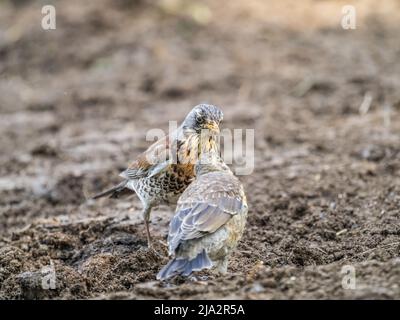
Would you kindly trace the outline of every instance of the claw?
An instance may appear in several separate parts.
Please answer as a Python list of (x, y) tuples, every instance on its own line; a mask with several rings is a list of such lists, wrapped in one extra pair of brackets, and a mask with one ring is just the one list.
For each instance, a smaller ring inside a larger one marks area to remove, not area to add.
[(163, 258), (163, 256), (159, 253), (152, 247), (149, 247), (147, 248), (148, 252), (152, 252), (153, 254), (159, 258)]

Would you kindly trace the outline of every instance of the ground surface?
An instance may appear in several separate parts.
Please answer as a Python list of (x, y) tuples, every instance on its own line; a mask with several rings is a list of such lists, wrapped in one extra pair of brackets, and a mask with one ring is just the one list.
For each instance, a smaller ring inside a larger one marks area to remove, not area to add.
[[(341, 7), (348, 2), (328, 1), (214, 1), (198, 2), (121, 0), (81, 1), (53, 1), (57, 11), (57, 31), (43, 31), (40, 26), (42, 1), (3, 1), (0, 8), (0, 298), (286, 298), (400, 298), (400, 139), (400, 45), (399, 4), (395, 1), (357, 1), (357, 30), (344, 30), (340, 27)], [(172, 211), (165, 207), (154, 211), (152, 227), (160, 257), (145, 248), (145, 233), (139, 217), (140, 205), (137, 199), (89, 201), (86, 197), (119, 181), (118, 174), (132, 158), (146, 148), (145, 133), (152, 128), (168, 129), (168, 120), (180, 121), (193, 106), (205, 101), (221, 106), (225, 114), (224, 128), (254, 128), (256, 133), (254, 174), (239, 177), (246, 188), (250, 208), (247, 231), (230, 264), (231, 275), (219, 279), (209, 275), (206, 281), (175, 280), (168, 284), (155, 282), (156, 271), (166, 262), (164, 242)], [(356, 290), (343, 290), (341, 268), (351, 264), (356, 270)], [(52, 263), (56, 273), (56, 290), (44, 290), (41, 285), (42, 271)]]

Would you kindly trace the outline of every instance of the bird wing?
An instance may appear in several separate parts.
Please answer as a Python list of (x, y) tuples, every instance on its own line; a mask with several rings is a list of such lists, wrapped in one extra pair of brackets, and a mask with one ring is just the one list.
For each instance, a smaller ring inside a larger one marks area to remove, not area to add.
[(147, 177), (154, 176), (158, 174), (167, 168), (170, 163), (169, 159), (170, 157), (170, 140), (168, 135), (159, 140), (149, 147), (146, 151), (139, 155), (135, 161), (131, 163), (129, 167), (119, 175), (126, 179), (137, 179)]
[[(173, 253), (182, 241), (199, 238), (216, 231), (230, 220), (232, 216), (240, 212), (244, 204), (240, 194), (240, 183), (232, 175), (226, 180), (226, 174), (221, 174), (221, 177), (217, 177), (215, 173), (207, 175), (206, 179), (197, 179), (182, 196), (178, 205), (176, 214), (171, 221), (168, 239), (170, 253)], [(194, 201), (189, 201), (193, 194), (195, 194)]]

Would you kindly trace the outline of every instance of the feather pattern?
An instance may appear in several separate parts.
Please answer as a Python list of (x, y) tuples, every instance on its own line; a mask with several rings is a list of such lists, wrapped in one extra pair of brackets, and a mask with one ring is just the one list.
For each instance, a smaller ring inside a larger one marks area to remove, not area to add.
[[(116, 198), (123, 195), (135, 192), (138, 196), (143, 206), (143, 217), (146, 227), (148, 242), (150, 246), (150, 234), (149, 229), (150, 213), (153, 207), (162, 204), (176, 204), (179, 197), (187, 187), (194, 180), (195, 174), (194, 167), (199, 155), (204, 152), (219, 151), (216, 135), (219, 131), (219, 124), (223, 117), (222, 111), (216, 106), (201, 104), (192, 109), (179, 128), (169, 135), (165, 136), (154, 143), (144, 152), (137, 157), (120, 175), (125, 180), (116, 186), (93, 197), (97, 198), (108, 196)], [(203, 135), (203, 129), (212, 131), (211, 135)]]
[(189, 276), (192, 272), (210, 268), (214, 268), (218, 273), (227, 273), (229, 256), (236, 247), (243, 233), (245, 227), (248, 209), (243, 187), (240, 182), (233, 174), (225, 163), (215, 153), (203, 156), (196, 164), (196, 180), (192, 182), (179, 199), (175, 215), (171, 221), (168, 238), (169, 250), (172, 260), (157, 274), (157, 279), (164, 280), (179, 274), (185, 276)]
[(213, 172), (199, 177), (196, 182), (189, 186), (179, 199), (176, 214), (171, 221), (168, 239), (170, 254), (173, 254), (177, 248), (183, 241), (202, 237), (217, 230), (228, 222), (232, 217), (240, 212), (244, 204), (240, 195), (242, 192), (240, 182), (231, 173)]

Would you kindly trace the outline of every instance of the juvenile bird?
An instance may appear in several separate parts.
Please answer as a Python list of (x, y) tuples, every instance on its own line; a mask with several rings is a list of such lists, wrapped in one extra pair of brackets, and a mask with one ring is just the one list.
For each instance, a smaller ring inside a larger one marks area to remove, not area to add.
[(194, 166), (200, 153), (210, 151), (219, 152), (218, 138), (220, 122), (223, 118), (223, 113), (218, 107), (206, 104), (200, 104), (193, 108), (179, 127), (172, 133), (157, 141), (135, 159), (127, 169), (120, 174), (124, 180), (116, 186), (93, 197), (95, 199), (106, 196), (117, 198), (128, 193), (136, 192), (143, 206), (142, 215), (145, 223), (148, 246), (151, 247), (151, 238), (149, 228), (150, 214), (153, 207), (161, 204), (174, 205), (182, 193), (192, 181), (195, 175)]
[(195, 166), (196, 178), (179, 198), (175, 215), (170, 223), (168, 239), (169, 253), (173, 258), (157, 275), (157, 280), (163, 280), (176, 275), (189, 276), (192, 272), (215, 267), (216, 271), (220, 273), (227, 273), (228, 259), (241, 237), (245, 226), (248, 208), (242, 184), (233, 174), (227, 165), (215, 154), (203, 154)]

